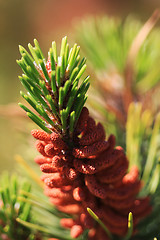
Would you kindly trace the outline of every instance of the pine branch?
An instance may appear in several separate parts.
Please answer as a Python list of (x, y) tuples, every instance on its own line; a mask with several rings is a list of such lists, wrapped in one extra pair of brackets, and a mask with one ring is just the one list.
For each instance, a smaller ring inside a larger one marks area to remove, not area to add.
[[(76, 43), (70, 51), (67, 43), (67, 39), (63, 37), (59, 57), (57, 56), (56, 43), (52, 42), (52, 47), (49, 52), (49, 58), (47, 63), (37, 41), (34, 41), (36, 47), (29, 46), (32, 57), (20, 46), (20, 50), (22, 57), (18, 62), (25, 74), (20, 77), (20, 80), (28, 92), (28, 96), (21, 92), (22, 97), (30, 104), (37, 113), (36, 114), (23, 105), (20, 106), (26, 111), (28, 116), (42, 128), (42, 130), (33, 130), (32, 134), (37, 140), (36, 147), (41, 155), (35, 159), (44, 175), (40, 178), (44, 181), (45, 189), (45, 194), (49, 197), (51, 202), (60, 212), (69, 214), (70, 217), (62, 218), (60, 222), (62, 227), (70, 229), (71, 238), (76, 238), (85, 236), (89, 237), (93, 229), (95, 238), (117, 239), (117, 237), (123, 240), (146, 236), (146, 232), (142, 230), (152, 222), (159, 222), (159, 216), (154, 218), (156, 210), (160, 208), (155, 199), (160, 195), (158, 191), (159, 183), (159, 170), (156, 159), (158, 155), (156, 150), (158, 145), (157, 141), (159, 133), (159, 116), (157, 119), (150, 116), (150, 112), (141, 110), (142, 108), (140, 104), (136, 106), (133, 104), (129, 112), (127, 126), (127, 151), (132, 165), (136, 156), (136, 166), (132, 166), (127, 174), (129, 164), (122, 147), (115, 147), (115, 138), (112, 134), (106, 141), (105, 131), (101, 123), (96, 124), (93, 118), (89, 116), (89, 112), (87, 108), (83, 107), (87, 98), (86, 93), (89, 87), (88, 76), (79, 84), (80, 79), (86, 68), (85, 59), (80, 60), (79, 52), (80, 50)], [(63, 231), (61, 227), (49, 223), (46, 227), (33, 224), (18, 218), (18, 221), (31, 228), (39, 230), (48, 236), (58, 237), (61, 239), (70, 239), (67, 229)], [(145, 126), (150, 130), (147, 142), (149, 149), (147, 160), (143, 160), (144, 154), (140, 160), (139, 158), (142, 146), (141, 142), (146, 135)], [(31, 199), (19, 198), (20, 200), (39, 208), (40, 206), (42, 216), (47, 210), (49, 215), (51, 213), (30, 195)], [(149, 237), (150, 239), (157, 235), (157, 229), (153, 223), (149, 231)], [(93, 220), (85, 210), (89, 208), (89, 212), (100, 225), (94, 224)], [(141, 178), (145, 180), (145, 187), (141, 190)], [(137, 125), (133, 130), (132, 127), (136, 118), (137, 120)], [(152, 132), (152, 120), (156, 119), (154, 127)], [(136, 225), (139, 229), (138, 233), (134, 236)], [(96, 40), (94, 43), (100, 41), (92, 31)], [(102, 58), (99, 66), (104, 63), (104, 59)], [(150, 177), (150, 183), (146, 181), (147, 177)], [(147, 168), (151, 161), (151, 169)], [(85, 229), (91, 229), (86, 234)], [(143, 220), (138, 225), (139, 219)], [(93, 212), (89, 207), (93, 206)], [(140, 175), (138, 168), (138, 164), (140, 169)], [(58, 229), (62, 232), (57, 233)], [(101, 58), (97, 58), (99, 62)], [(156, 187), (152, 186), (156, 183)], [(56, 214), (53, 218), (57, 218)]]

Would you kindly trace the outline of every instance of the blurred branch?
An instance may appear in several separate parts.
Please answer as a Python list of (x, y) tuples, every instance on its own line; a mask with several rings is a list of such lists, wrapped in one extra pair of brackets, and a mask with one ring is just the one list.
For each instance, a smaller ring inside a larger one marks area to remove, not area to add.
[(28, 164), (21, 156), (17, 154), (16, 156), (15, 154), (15, 159), (26, 171), (33, 180), (42, 188), (44, 187), (44, 186), (43, 182), (39, 179), (39, 177), (36, 173)]
[(142, 45), (149, 34), (159, 19), (160, 17), (160, 10), (158, 9), (156, 9), (152, 15), (140, 30), (135, 38), (132, 43), (129, 51), (128, 54), (125, 70), (125, 80), (126, 86), (124, 94), (124, 105), (127, 112), (129, 105), (133, 100), (132, 88), (134, 72), (134, 66), (135, 60), (137, 56)]

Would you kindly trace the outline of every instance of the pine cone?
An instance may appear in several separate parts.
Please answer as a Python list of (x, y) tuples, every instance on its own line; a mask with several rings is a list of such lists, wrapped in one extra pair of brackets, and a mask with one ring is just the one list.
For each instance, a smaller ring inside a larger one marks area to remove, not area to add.
[(47, 133), (42, 130), (32, 130), (32, 135), (37, 139), (36, 148), (41, 154), (41, 156), (36, 157), (35, 161), (40, 165), (40, 169), (44, 174), (41, 179), (45, 182), (45, 194), (49, 197), (51, 202), (61, 211), (65, 213), (72, 214), (74, 218), (68, 219), (61, 219), (61, 225), (66, 228), (70, 229), (72, 238), (76, 238), (80, 236), (86, 228), (90, 230), (89, 235), (89, 239), (109, 239), (100, 226), (97, 226), (87, 211), (87, 207), (91, 208), (98, 216), (112, 233), (118, 236), (125, 236), (127, 229), (128, 212), (133, 212), (134, 232), (136, 232), (136, 226), (139, 221), (151, 212), (150, 197), (138, 198), (136, 197), (142, 187), (142, 183), (139, 179), (139, 173), (136, 166), (132, 167), (128, 173), (128, 160), (122, 147), (115, 147), (115, 137), (112, 135), (106, 140), (105, 132), (103, 127), (100, 123), (96, 124), (93, 118), (89, 116), (89, 110), (84, 106), (73, 134), (73, 145), (66, 143), (57, 132)]

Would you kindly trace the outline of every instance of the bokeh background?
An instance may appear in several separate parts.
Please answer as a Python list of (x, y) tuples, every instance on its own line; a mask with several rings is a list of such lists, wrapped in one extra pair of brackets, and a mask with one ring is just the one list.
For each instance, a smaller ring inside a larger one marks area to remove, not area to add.
[(145, 21), (155, 9), (160, 7), (160, 0), (132, 0), (128, 1), (122, 0), (83, 0), (79, 1), (71, 0), (61, 0), (57, 1), (53, 0), (0, 0), (0, 172), (6, 169), (13, 170), (15, 167), (15, 162), (14, 158), (15, 154), (20, 154), (24, 157), (32, 156), (34, 153), (34, 149), (32, 146), (32, 140), (29, 133), (32, 128), (32, 123), (26, 119), (25, 115), (21, 109), (17, 105), (18, 101), (22, 101), (19, 92), (22, 87), (18, 79), (18, 75), (21, 75), (21, 70), (15, 60), (20, 58), (18, 47), (19, 44), (24, 46), (26, 49), (28, 42), (33, 43), (34, 38), (38, 39), (43, 51), (47, 56), (47, 52), (52, 40), (60, 41), (63, 36), (68, 35), (68, 40), (70, 43), (74, 41), (75, 37), (74, 32), (79, 23), (88, 15), (104, 15), (104, 14), (121, 16), (122, 18), (131, 13), (138, 15), (139, 18)]

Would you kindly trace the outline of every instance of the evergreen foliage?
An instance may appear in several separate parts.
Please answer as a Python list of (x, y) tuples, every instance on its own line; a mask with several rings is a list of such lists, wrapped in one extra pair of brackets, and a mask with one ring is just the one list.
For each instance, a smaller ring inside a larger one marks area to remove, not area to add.
[[(33, 231), (19, 223), (17, 219), (19, 218), (23, 221), (27, 221), (32, 222), (33, 218), (31, 213), (31, 209), (32, 205), (27, 201), (27, 196), (24, 195), (23, 192), (29, 193), (31, 189), (31, 185), (28, 181), (24, 181), (23, 180), (21, 184), (19, 184), (20, 179), (15, 175), (12, 175), (10, 178), (7, 173), (6, 173), (1, 176), (0, 185), (1, 185), (0, 190), (0, 239), (16, 240), (14, 239), (20, 240), (24, 239), (25, 240), (31, 240), (36, 239), (38, 240), (38, 235), (35, 230)], [(22, 200), (26, 200), (26, 202), (24, 201)]]
[(160, 58), (160, 54), (159, 50), (160, 46), (160, 32), (159, 28), (153, 29), (159, 18), (160, 14), (157, 9), (145, 24), (144, 24), (132, 16), (128, 16), (125, 20), (118, 18), (110, 18), (106, 16), (94, 18), (91, 17), (83, 21), (81, 25), (77, 27), (77, 40), (81, 46), (83, 52), (87, 58), (93, 78), (91, 82), (93, 87), (88, 101), (92, 109), (96, 108), (99, 113), (99, 118), (103, 120), (104, 125), (106, 125), (106, 130), (108, 134), (112, 133), (116, 136), (119, 144), (125, 146), (125, 136), (124, 138), (126, 120), (127, 120), (128, 109), (131, 102), (141, 102), (144, 110), (150, 108), (155, 115), (159, 110), (159, 101), (157, 101), (159, 92), (160, 74), (160, 70), (157, 65)]
[(21, 46), (19, 47), (22, 58), (17, 61), (24, 72), (20, 80), (23, 85), (27, 90), (27, 95), (21, 92), (22, 97), (29, 103), (38, 114), (38, 116), (22, 104), (19, 105), (26, 111), (28, 116), (41, 128), (50, 134), (54, 129), (64, 137), (62, 138), (68, 139), (72, 138), (72, 134), (83, 107), (87, 99), (86, 93), (89, 87), (89, 75), (79, 84), (81, 78), (86, 69), (85, 58), (81, 59), (79, 54), (80, 48), (76, 43), (70, 50), (67, 41), (67, 37), (63, 37), (61, 46), (60, 53), (58, 57), (57, 55), (56, 43), (52, 41), (52, 46), (49, 51), (48, 61), (46, 61), (37, 41), (34, 39), (35, 47), (32, 47), (30, 43), (28, 46), (32, 56)]

